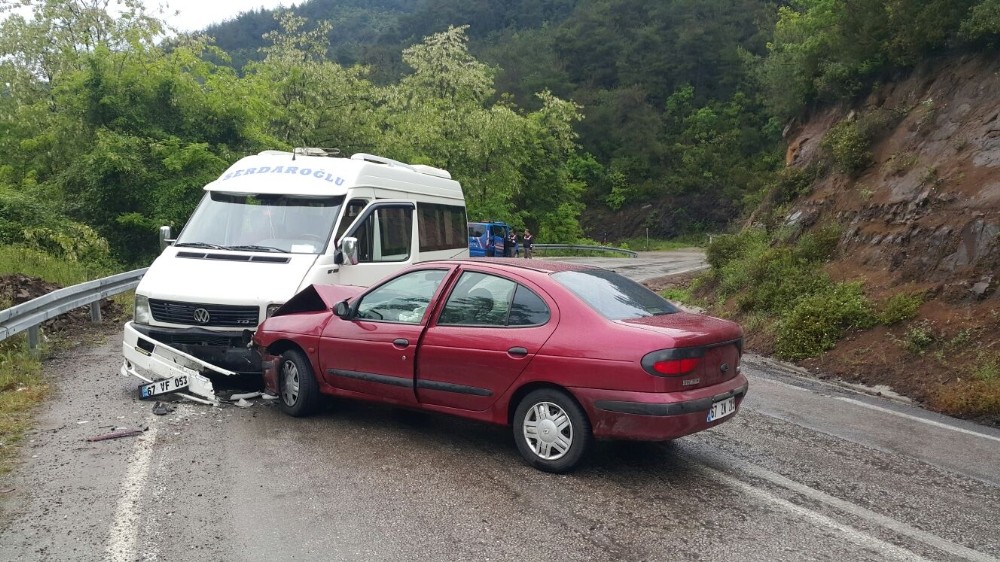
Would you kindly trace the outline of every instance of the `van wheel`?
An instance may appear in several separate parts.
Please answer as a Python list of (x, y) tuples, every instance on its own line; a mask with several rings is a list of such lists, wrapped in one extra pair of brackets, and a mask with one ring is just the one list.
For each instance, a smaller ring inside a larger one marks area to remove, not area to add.
[(514, 414), (513, 429), (516, 445), (523, 458), (534, 467), (547, 472), (560, 473), (572, 470), (590, 448), (592, 440), (591, 427), (586, 415), (576, 402), (564, 392), (552, 389), (541, 389), (529, 393), (519, 404)]
[(314, 412), (319, 403), (319, 395), (318, 386), (311, 366), (308, 360), (301, 351), (292, 349), (284, 352), (281, 356), (278, 374), (280, 405), (283, 412), (294, 417), (306, 416)]

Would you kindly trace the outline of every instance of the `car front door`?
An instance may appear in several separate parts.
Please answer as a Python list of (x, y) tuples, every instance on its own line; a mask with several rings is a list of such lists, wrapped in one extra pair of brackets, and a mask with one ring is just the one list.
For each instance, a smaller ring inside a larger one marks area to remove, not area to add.
[(441, 308), (437, 318), (427, 330), (421, 342), (416, 379), (417, 397), (420, 403), (482, 412), (492, 406), (512, 385), (555, 329), (557, 322), (553, 308), (540, 296), (541, 292), (513, 279), (467, 269), (463, 272)]
[(325, 328), (319, 344), (319, 359), (323, 380), (346, 394), (358, 394), (368, 398), (376, 397), (380, 401), (411, 405), (415, 403), (414, 380), (416, 349), (429, 317), (428, 311), (450, 270), (446, 268), (429, 268), (410, 271), (388, 281), (362, 295), (353, 316), (348, 319), (334, 317)]

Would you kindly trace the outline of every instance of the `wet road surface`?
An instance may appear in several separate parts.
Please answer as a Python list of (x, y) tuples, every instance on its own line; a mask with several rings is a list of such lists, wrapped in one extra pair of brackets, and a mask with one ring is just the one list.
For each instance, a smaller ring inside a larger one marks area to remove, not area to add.
[[(135, 382), (118, 376), (121, 334), (111, 330), (104, 345), (63, 354), (45, 363), (46, 374), (56, 387), (24, 442), (21, 467), (0, 480), (0, 511), (0, 560), (822, 560), (998, 560), (1000, 554), (1000, 431), (932, 414), (906, 404), (805, 377), (800, 370), (763, 358), (748, 356), (743, 367), (751, 382), (749, 394), (736, 418), (711, 430), (664, 444), (600, 443), (585, 465), (570, 475), (545, 474), (523, 464), (508, 429), (349, 401), (329, 401), (319, 415), (304, 420), (285, 417), (272, 402), (253, 400), (251, 408), (211, 407), (177, 401), (170, 415), (154, 416), (151, 404), (135, 398)], [(95, 442), (84, 439), (123, 426), (148, 428), (141, 436)], [(637, 262), (630, 275), (645, 279)], [(686, 267), (679, 257), (669, 267)]]

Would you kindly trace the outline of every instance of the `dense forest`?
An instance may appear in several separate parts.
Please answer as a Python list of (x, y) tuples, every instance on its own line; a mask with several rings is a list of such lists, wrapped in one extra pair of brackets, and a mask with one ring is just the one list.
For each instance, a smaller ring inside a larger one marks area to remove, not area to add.
[(783, 129), (822, 105), (854, 100), (922, 60), (949, 52), (994, 49), (1000, 36), (1000, 0), (802, 0), (791, 2), (748, 0), (309, 0), (289, 10), (249, 12), (199, 34), (176, 36), (137, 0), (34, 0), (27, 16), (0, 5), (0, 10), (0, 230), (0, 246), (77, 260), (103, 270), (146, 264), (156, 252), (155, 231), (161, 223), (181, 227), (209, 181), (239, 156), (264, 149), (322, 145), (448, 168), (466, 187), (470, 217), (502, 219), (532, 228), (544, 242), (569, 242), (606, 235), (625, 237), (645, 228), (658, 237), (721, 231), (765, 200), (776, 202), (793, 195), (801, 180), (784, 170)]

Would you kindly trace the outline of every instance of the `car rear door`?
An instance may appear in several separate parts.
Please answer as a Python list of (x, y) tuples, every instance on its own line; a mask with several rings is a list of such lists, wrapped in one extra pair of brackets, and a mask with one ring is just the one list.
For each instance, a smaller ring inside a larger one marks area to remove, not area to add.
[(422, 340), (418, 360), (416, 380), (417, 399), (420, 403), (473, 411), (487, 410), (513, 384), (554, 331), (558, 321), (557, 312), (550, 298), (542, 291), (514, 278), (478, 271), (473, 268), (464, 270), (447, 297), (436, 318), (428, 328)]
[(318, 355), (323, 378), (329, 384), (346, 393), (359, 393), (381, 401), (405, 404), (415, 404), (414, 381), (416, 349), (429, 317), (429, 312), (449, 272), (450, 268), (426, 268), (406, 272), (366, 292), (356, 304), (355, 317), (346, 320), (335, 316), (326, 326), (320, 340)]

